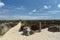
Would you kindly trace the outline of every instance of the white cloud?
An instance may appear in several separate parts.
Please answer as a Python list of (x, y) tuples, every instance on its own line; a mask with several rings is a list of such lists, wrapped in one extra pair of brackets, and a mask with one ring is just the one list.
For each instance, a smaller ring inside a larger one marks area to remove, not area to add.
[(50, 16), (24, 16), (14, 15), (12, 16), (8, 15), (0, 15), (0, 20), (19, 20), (17, 19), (26, 20), (37, 20), (48, 19), (53, 18)]
[(29, 15), (34, 14), (31, 12), (29, 12)]
[(27, 20), (32, 19), (36, 19), (38, 17), (28, 16), (20, 16), (21, 19), (26, 19), (24, 20), (29, 19)]
[(60, 12), (60, 11), (47, 11), (50, 12)]
[(46, 19), (50, 19), (52, 17), (50, 16), (22, 16), (19, 18), (26, 20), (39, 20)]
[(31, 11), (33, 12), (37, 12), (37, 10), (35, 9), (33, 10)]
[(33, 10), (31, 11), (33, 12), (40, 12), (36, 9), (35, 9)]
[(4, 3), (0, 1), (0, 7), (3, 7), (5, 4)]
[(19, 18), (20, 17), (16, 15), (10, 16), (12, 15), (0, 15), (0, 20), (18, 20)]
[(20, 7), (14, 8), (18, 10), (22, 10), (26, 9), (22, 6)]
[(30, 12), (29, 13), (30, 15), (34, 13), (40, 12), (36, 9), (34, 9)]
[(60, 4), (58, 4), (58, 7), (60, 7)]
[(37, 20), (46, 19), (50, 19), (52, 17), (50, 16), (21, 16), (18, 18), (25, 20)]
[(53, 14), (55, 14), (60, 13), (60, 11), (48, 11), (48, 13)]
[(9, 12), (9, 10), (7, 9), (2, 9), (0, 12), (0, 14), (4, 14)]
[(46, 16), (58, 14), (60, 13), (60, 11), (55, 10), (53, 11), (48, 11), (45, 13), (40, 14)]
[(44, 9), (48, 9), (51, 8), (51, 5), (44, 5)]

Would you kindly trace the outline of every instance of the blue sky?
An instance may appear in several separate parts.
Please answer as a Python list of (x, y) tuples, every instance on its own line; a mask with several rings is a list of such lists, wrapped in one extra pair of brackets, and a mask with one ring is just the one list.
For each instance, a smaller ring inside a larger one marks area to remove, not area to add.
[(27, 19), (31, 20), (35, 19), (33, 20), (39, 20), (46, 19), (44, 20), (49, 19), (60, 19), (60, 0), (0, 0), (0, 20), (13, 20), (24, 19), (29, 20)]

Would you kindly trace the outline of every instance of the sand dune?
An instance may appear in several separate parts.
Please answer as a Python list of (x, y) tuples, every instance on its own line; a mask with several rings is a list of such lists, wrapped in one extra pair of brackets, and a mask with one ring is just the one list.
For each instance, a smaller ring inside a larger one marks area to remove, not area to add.
[(39, 33), (36, 33), (32, 35), (28, 36), (24, 36), (20, 34), (22, 33), (18, 31), (21, 25), (21, 23), (19, 23), (19, 24), (9, 30), (5, 35), (0, 38), (0, 40), (60, 40), (60, 32), (51, 32), (47, 31), (47, 27), (46, 29), (41, 29), (43, 30)]

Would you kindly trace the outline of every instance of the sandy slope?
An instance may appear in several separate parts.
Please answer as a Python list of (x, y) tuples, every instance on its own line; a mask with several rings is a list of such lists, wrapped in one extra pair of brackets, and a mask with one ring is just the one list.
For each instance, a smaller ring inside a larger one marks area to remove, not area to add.
[(34, 35), (26, 36), (22, 36), (20, 31), (19, 33), (18, 31), (19, 29), (21, 24), (20, 23), (13, 28), (8, 31), (5, 35), (0, 38), (0, 40), (60, 40), (60, 32), (54, 32), (56, 33), (50, 32), (48, 32), (47, 29), (43, 29), (42, 32), (33, 34)]

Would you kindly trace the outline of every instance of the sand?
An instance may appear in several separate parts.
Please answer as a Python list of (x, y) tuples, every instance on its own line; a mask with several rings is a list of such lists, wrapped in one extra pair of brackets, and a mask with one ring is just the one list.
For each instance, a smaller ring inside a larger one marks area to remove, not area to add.
[(45, 29), (42, 29), (42, 31), (29, 36), (27, 36), (21, 35), (21, 32), (19, 32), (19, 29), (21, 25), (21, 23), (19, 23), (19, 24), (9, 30), (4, 36), (0, 37), (0, 40), (60, 40), (60, 32), (50, 32), (46, 29), (48, 28)]

